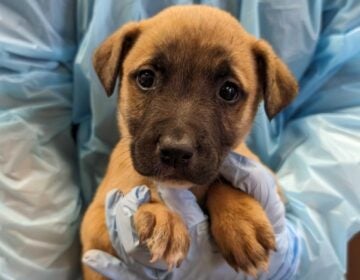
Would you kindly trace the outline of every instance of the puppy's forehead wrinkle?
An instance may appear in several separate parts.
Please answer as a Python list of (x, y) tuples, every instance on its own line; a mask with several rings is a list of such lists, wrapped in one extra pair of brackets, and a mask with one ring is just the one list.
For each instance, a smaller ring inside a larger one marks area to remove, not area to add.
[(160, 52), (164, 54), (168, 61), (172, 61), (175, 59), (180, 60), (181, 58), (188, 57), (194, 59), (203, 59), (205, 58), (213, 60), (218, 60), (230, 57), (230, 51), (225, 48), (225, 44), (219, 44), (215, 43), (203, 38), (203, 36), (199, 38), (194, 38), (185, 33), (178, 37), (172, 38), (168, 38), (160, 43), (156, 47)]
[(157, 65), (164, 70), (164, 74), (168, 76), (172, 75), (176, 75), (179, 82), (184, 83), (188, 83), (196, 77), (203, 76), (211, 80), (215, 80), (229, 75), (236, 76), (233, 70), (233, 55), (223, 46), (219, 44), (212, 44), (206, 41), (205, 42), (198, 39), (192, 40), (183, 40), (176, 38), (163, 41), (154, 48), (156, 50), (152, 56), (151, 60), (153, 64)]

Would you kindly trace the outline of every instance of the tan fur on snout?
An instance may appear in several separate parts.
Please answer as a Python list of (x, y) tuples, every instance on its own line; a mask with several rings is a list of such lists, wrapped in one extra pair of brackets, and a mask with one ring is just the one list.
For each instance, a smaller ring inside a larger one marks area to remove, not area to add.
[[(113, 94), (116, 80), (120, 79), (119, 106), (119, 127), (122, 137), (112, 153), (107, 172), (84, 218), (81, 229), (83, 252), (92, 249), (104, 250), (115, 255), (106, 229), (104, 205), (106, 193), (115, 187), (126, 194), (135, 186), (147, 184), (153, 192), (151, 202), (141, 206), (135, 215), (135, 226), (140, 238), (148, 247), (153, 256), (153, 260), (164, 259), (171, 268), (179, 265), (186, 256), (190, 242), (185, 224), (177, 214), (170, 211), (159, 198), (154, 183), (157, 179), (156, 175), (143, 176), (136, 170), (151, 170), (151, 166), (145, 166), (139, 153), (144, 152), (140, 143), (144, 143), (150, 147), (157, 137), (150, 134), (162, 129), (161, 133), (172, 133), (182, 137), (184, 132), (191, 136), (189, 141), (196, 143), (214, 156), (206, 163), (206, 153), (197, 152), (197, 162), (211, 177), (229, 150), (233, 149), (246, 156), (258, 160), (243, 143), (252, 123), (260, 101), (264, 99), (266, 112), (270, 119), (290, 103), (297, 91), (297, 84), (288, 69), (279, 59), (267, 43), (250, 35), (228, 14), (217, 9), (203, 6), (178, 6), (166, 10), (151, 19), (126, 24), (107, 39), (96, 51), (93, 60), (95, 70), (108, 95)], [(224, 182), (216, 173), (212, 182), (192, 189), (210, 216), (211, 232), (217, 245), (227, 262), (236, 270), (240, 269), (254, 276), (259, 269), (266, 269), (270, 251), (275, 249), (275, 241), (272, 227), (259, 203), (249, 196)], [(233, 105), (225, 104), (216, 94), (227, 79), (236, 84), (241, 90), (241, 100)], [(154, 69), (158, 83), (153, 91), (145, 91), (138, 88), (136, 76), (142, 67)], [(105, 279), (100, 275), (84, 266), (84, 279)], [(194, 176), (199, 173), (189, 167), (186, 176)], [(193, 185), (179, 179), (173, 183)], [(199, 133), (207, 133), (205, 139), (197, 137)], [(147, 161), (154, 159), (146, 151)], [(171, 125), (160, 127), (166, 121)], [(213, 146), (222, 149), (214, 152)]]

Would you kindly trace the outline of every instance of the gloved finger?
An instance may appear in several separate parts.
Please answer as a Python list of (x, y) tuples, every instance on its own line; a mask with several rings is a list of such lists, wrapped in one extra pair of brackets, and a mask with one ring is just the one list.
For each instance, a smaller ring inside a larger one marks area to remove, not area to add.
[(151, 195), (150, 189), (146, 186), (145, 185), (141, 185), (141, 186), (134, 187), (130, 192), (126, 194), (122, 200), (122, 203), (124, 211), (133, 214), (137, 211), (138, 207), (142, 204), (150, 201)]
[(134, 260), (139, 263), (160, 271), (167, 271), (167, 265), (162, 259), (154, 263), (150, 263), (151, 255), (147, 247), (141, 244), (137, 233), (134, 226), (133, 217), (134, 214), (140, 205), (149, 201), (150, 199), (150, 190), (146, 185), (134, 187), (125, 197), (119, 190), (112, 190), (107, 194), (106, 203), (106, 217), (108, 230), (113, 247), (118, 255), (126, 264), (134, 262)]
[(125, 213), (129, 215), (133, 214), (137, 209), (140, 205), (150, 200), (150, 191), (148, 187), (144, 185), (140, 185), (142, 186), (137, 186), (135, 187), (128, 193), (124, 196), (122, 192), (120, 190), (116, 189), (112, 190), (107, 194), (106, 203), (107, 209), (113, 209), (120, 199), (122, 199), (122, 201), (124, 208)]
[[(139, 240), (133, 225), (133, 215), (141, 204), (150, 201), (150, 191), (148, 187), (143, 185), (144, 186), (138, 186), (132, 189), (129, 193), (124, 196), (120, 191), (116, 189), (111, 191), (107, 194), (105, 206), (106, 208), (106, 215), (108, 230), (109, 231), (111, 240), (115, 249), (124, 248), (126, 253), (131, 253), (139, 244)], [(122, 254), (125, 252), (116, 252)]]
[(82, 259), (82, 262), (94, 270), (106, 277), (113, 280), (123, 280), (127, 279), (132, 280), (140, 280), (141, 278), (136, 275), (128, 269), (126, 265), (119, 259), (103, 251), (98, 250), (90, 250), (85, 253)]
[(223, 162), (220, 168), (220, 172), (224, 178), (230, 182), (233, 185), (237, 187), (241, 185), (243, 191), (247, 193), (252, 191), (252, 185), (244, 185), (243, 182), (248, 179), (251, 175), (257, 168), (256, 162), (253, 161), (241, 155), (234, 152), (230, 152)]
[(159, 195), (167, 206), (172, 210), (180, 214), (186, 223), (189, 229), (194, 226), (207, 220), (207, 218), (204, 214), (197, 202), (196, 198), (192, 192), (186, 189), (178, 189), (170, 188), (162, 185), (157, 187)]
[(273, 174), (261, 164), (238, 154), (231, 152), (224, 161), (221, 167), (220, 171), (223, 177), (231, 183), (234, 187), (238, 188), (252, 196), (260, 203), (266, 212), (269, 219), (273, 226), (276, 233), (282, 232), (285, 226), (285, 208), (276, 189), (276, 182)]

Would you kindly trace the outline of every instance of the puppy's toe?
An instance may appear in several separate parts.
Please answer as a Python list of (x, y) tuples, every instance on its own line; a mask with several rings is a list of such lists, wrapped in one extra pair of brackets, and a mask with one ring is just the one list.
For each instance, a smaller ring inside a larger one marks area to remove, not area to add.
[(146, 211), (138, 211), (135, 215), (134, 223), (139, 237), (140, 242), (142, 243), (146, 240), (152, 235), (154, 228), (156, 219), (154, 215), (150, 212)]
[(144, 204), (137, 211), (134, 218), (135, 227), (138, 233), (140, 240), (147, 245), (152, 255), (150, 262), (155, 262), (161, 259), (164, 259), (168, 265), (169, 270), (171, 270), (175, 267), (179, 266), (182, 261), (186, 256), (189, 248), (190, 240), (185, 224), (179, 215), (170, 211), (164, 206), (160, 204)]
[[(267, 270), (269, 259), (270, 250), (273, 250), (274, 239), (274, 235), (269, 235), (269, 232), (263, 235), (258, 231), (261, 229), (246, 221), (239, 221), (231, 228), (229, 228), (221, 234), (224, 237), (220, 238), (214, 236), (221, 252), (228, 263), (237, 271), (241, 270), (250, 275), (256, 276), (258, 270)], [(217, 230), (218, 235), (221, 231)]]
[(261, 244), (264, 249), (269, 250), (276, 251), (276, 242), (275, 237), (272, 226), (268, 223), (263, 223), (265, 224), (259, 223), (261, 224), (258, 224), (256, 233), (257, 241)]
[(181, 263), (186, 256), (189, 249), (190, 244), (190, 240), (188, 232), (184, 224), (181, 219), (178, 215), (174, 214), (172, 217), (172, 235), (170, 240), (169, 245), (165, 253), (165, 259), (168, 264), (170, 271), (175, 267), (179, 267)]
[(220, 251), (230, 266), (238, 272), (239, 269), (255, 277), (259, 270), (266, 271), (268, 267), (270, 251), (275, 249), (275, 236), (271, 225), (265, 213), (259, 204), (253, 199), (248, 198), (241, 203), (222, 209), (221, 213), (217, 214), (212, 222), (211, 229), (213, 236)]

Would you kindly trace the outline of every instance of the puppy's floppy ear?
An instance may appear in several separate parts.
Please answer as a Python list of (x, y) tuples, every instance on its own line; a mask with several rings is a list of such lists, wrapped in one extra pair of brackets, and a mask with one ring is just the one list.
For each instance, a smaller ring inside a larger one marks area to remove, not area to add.
[(103, 42), (96, 50), (93, 57), (93, 62), (94, 68), (108, 96), (111, 96), (113, 92), (116, 83), (116, 79), (119, 75), (121, 82), (122, 72), (122, 64), (126, 56), (131, 48), (135, 42), (140, 33), (139, 23), (134, 22), (130, 22), (125, 25), (114, 33)]
[(297, 94), (298, 88), (296, 80), (288, 68), (277, 56), (269, 44), (263, 40), (257, 40), (253, 47), (257, 66), (258, 82), (259, 88), (262, 92), (265, 103), (265, 108), (267, 115), (270, 120), (293, 100)]

